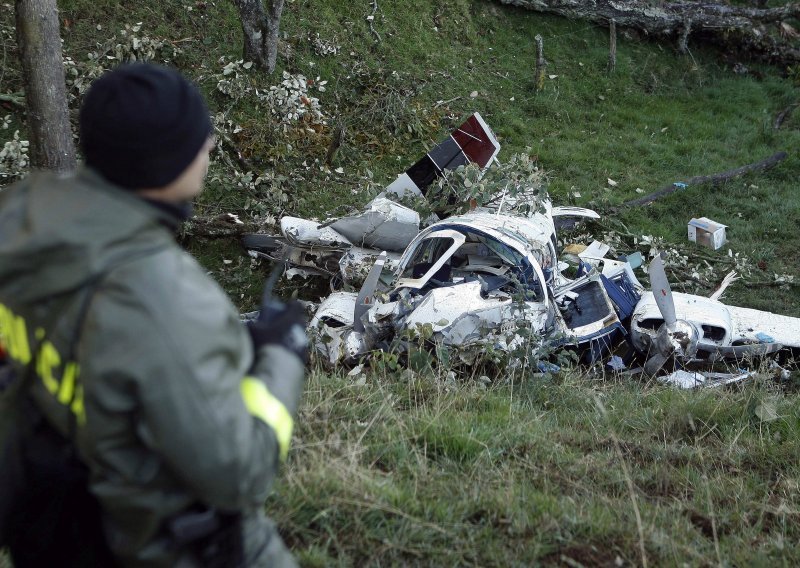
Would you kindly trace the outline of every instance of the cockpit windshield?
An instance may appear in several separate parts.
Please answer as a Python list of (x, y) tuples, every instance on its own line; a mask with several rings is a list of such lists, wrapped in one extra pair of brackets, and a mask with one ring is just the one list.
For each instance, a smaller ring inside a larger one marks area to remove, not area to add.
[(473, 281), (480, 281), (483, 289), (488, 292), (498, 290), (510, 293), (522, 293), (527, 300), (539, 301), (543, 300), (543, 289), (534, 269), (522, 253), (497, 239), (477, 231), (443, 229), (432, 233), (418, 243), (402, 272), (396, 287), (418, 288), (416, 289), (447, 286)]

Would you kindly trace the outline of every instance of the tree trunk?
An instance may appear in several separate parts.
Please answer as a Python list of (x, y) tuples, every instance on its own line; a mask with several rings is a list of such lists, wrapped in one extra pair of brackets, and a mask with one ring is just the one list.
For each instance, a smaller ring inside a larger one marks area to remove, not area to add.
[(725, 47), (748, 53), (775, 63), (796, 64), (800, 61), (800, 44), (779, 37), (777, 26), (764, 26), (800, 17), (800, 4), (789, 4), (780, 7), (764, 9), (704, 2), (668, 1), (648, 2), (644, 0), (499, 0), (504, 3), (539, 12), (552, 13), (572, 19), (591, 21), (603, 26), (612, 19), (620, 26), (635, 28), (653, 36), (675, 38), (685, 45), (689, 32), (696, 38), (701, 38)]
[(244, 37), (244, 45), (243, 56), (245, 60), (253, 62), (270, 73), (274, 72), (277, 56), (279, 37), (279, 26), (284, 0), (267, 0), (267, 11), (261, 0), (232, 0), (239, 11)]
[(64, 172), (74, 170), (76, 163), (74, 146), (69, 120), (56, 0), (16, 0), (16, 23), (17, 39), (24, 79), (28, 121), (31, 141), (31, 164), (33, 168), (48, 169)]

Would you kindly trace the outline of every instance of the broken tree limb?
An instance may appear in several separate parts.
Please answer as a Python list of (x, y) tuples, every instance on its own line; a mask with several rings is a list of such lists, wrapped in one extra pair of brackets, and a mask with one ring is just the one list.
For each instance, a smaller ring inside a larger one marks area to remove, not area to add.
[(795, 102), (784, 109), (777, 115), (774, 124), (774, 129), (780, 129), (783, 123), (791, 114), (794, 109), (800, 106), (800, 102)]
[(624, 202), (621, 206), (612, 209), (615, 212), (624, 208), (635, 207), (649, 204), (663, 197), (688, 186), (710, 183), (715, 184), (732, 179), (750, 172), (767, 169), (775, 165), (787, 157), (787, 152), (778, 152), (763, 160), (723, 172), (709, 175), (695, 176), (683, 182), (675, 182), (651, 194), (630, 201)]
[(667, 1), (653, 3), (642, 0), (596, 0), (589, 2), (574, 0), (498, 0), (503, 3), (539, 12), (550, 13), (573, 19), (590, 21), (605, 27), (612, 18), (618, 26), (634, 28), (654, 37), (674, 39), (683, 33), (696, 39), (701, 38), (727, 48), (732, 48), (775, 63), (791, 64), (800, 62), (800, 45), (791, 38), (781, 38), (773, 28), (765, 25), (800, 17), (800, 4), (793, 3), (773, 8), (754, 8), (707, 2)]

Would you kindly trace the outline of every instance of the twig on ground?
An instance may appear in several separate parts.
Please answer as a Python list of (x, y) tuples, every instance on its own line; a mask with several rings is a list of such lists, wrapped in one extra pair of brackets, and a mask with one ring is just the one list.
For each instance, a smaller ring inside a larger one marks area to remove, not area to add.
[(373, 25), (374, 20), (376, 14), (378, 10), (378, 5), (377, 0), (372, 0), (372, 5), (373, 9), (371, 15), (367, 16), (367, 19), (371, 33), (375, 36), (377, 41), (380, 42), (382, 41), (380, 34), (376, 31)]
[(439, 101), (435, 103), (434, 108), (436, 108), (440, 106), (448, 104), (457, 100), (462, 99), (460, 98), (462, 97), (458, 96), (453, 98), (452, 99)]

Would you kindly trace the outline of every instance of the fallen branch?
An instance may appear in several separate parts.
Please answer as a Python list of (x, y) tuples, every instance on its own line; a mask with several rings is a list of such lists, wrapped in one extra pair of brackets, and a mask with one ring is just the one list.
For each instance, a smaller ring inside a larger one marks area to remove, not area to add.
[(612, 209), (613, 214), (624, 208), (646, 205), (674, 192), (689, 186), (700, 185), (708, 183), (717, 184), (740, 176), (746, 173), (770, 168), (787, 157), (787, 152), (779, 152), (761, 161), (723, 172), (709, 175), (696, 176), (682, 182), (674, 182), (667, 186), (653, 193), (624, 203), (620, 206)]
[(748, 288), (769, 287), (796, 287), (800, 286), (800, 282), (788, 281), (743, 281), (743, 285)]
[(787, 107), (779, 113), (776, 117), (774, 124), (774, 130), (780, 129), (783, 123), (791, 114), (794, 109), (800, 106), (800, 102), (795, 102)]
[(690, 36), (703, 39), (727, 48), (731, 48), (775, 63), (792, 64), (800, 63), (800, 50), (792, 38), (782, 38), (769, 24), (800, 17), (800, 4), (795, 3), (773, 8), (755, 8), (705, 2), (671, 1), (648, 2), (643, 0), (595, 0), (591, 2), (556, 0), (498, 0), (504, 4), (510, 4), (534, 11), (559, 15), (570, 19), (590, 21), (604, 27), (612, 20), (619, 26), (637, 29), (651, 36), (677, 40), (681, 49), (685, 47)]

